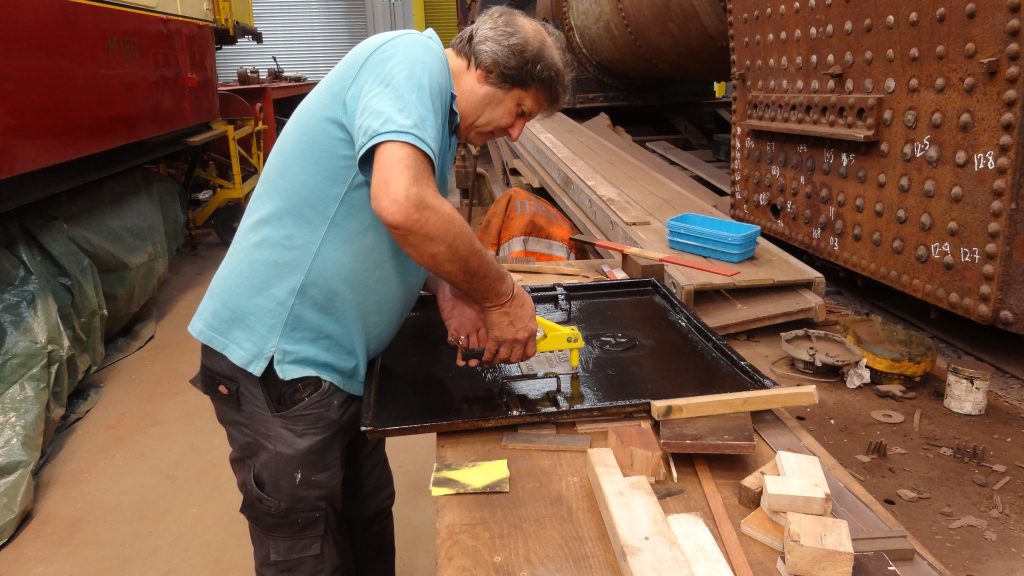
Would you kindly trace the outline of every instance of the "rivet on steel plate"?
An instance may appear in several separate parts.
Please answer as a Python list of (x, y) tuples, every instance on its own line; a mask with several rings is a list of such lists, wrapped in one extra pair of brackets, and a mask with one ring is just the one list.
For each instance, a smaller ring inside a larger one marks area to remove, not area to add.
[(963, 188), (959, 185), (955, 185), (951, 188), (950, 195), (951, 199), (955, 202), (960, 202), (963, 198), (964, 193), (963, 192)]
[(942, 45), (938, 45), (935, 50), (935, 55), (937, 59), (942, 60), (946, 57), (947, 53), (946, 47)]
[(854, 202), (854, 206), (855, 210), (859, 213), (863, 212), (865, 206), (865, 202), (863, 197), (858, 196)]
[(970, 130), (973, 126), (973, 115), (969, 112), (963, 112), (959, 118), (958, 122), (958, 126), (962, 131), (966, 131)]
[(858, 170), (857, 175), (857, 179), (859, 183), (863, 184), (866, 180), (867, 172), (865, 168), (862, 167)]
[(917, 121), (917, 115), (916, 111), (912, 110), (908, 110), (904, 116), (904, 125), (908, 128), (912, 128), (916, 127)]
[(990, 208), (990, 214), (993, 216), (1001, 216), (1003, 212), (1004, 208), (1003, 202), (999, 200), (996, 200), (991, 203)]
[(780, 43), (785, 43), (788, 37), (786, 31), (782, 31), (781, 33), (780, 31), (779, 37)]
[(954, 264), (954, 260), (952, 255), (946, 255), (943, 259), (942, 263), (946, 270), (952, 270)]
[(985, 264), (982, 269), (982, 274), (985, 279), (990, 280), (994, 279), (995, 275), (995, 268), (989, 264)]
[(972, 42), (968, 42), (964, 47), (964, 56), (969, 59), (973, 58), (977, 53), (977, 49), (976, 45)]
[[(874, 246), (879, 247), (881, 243), (882, 239), (882, 235), (880, 231), (876, 231), (872, 233), (871, 241)], [(871, 265), (874, 266), (874, 264)]]
[(999, 254), (999, 249), (997, 245), (993, 243), (988, 243), (985, 247), (985, 254), (989, 259), (994, 260), (998, 258)]
[(843, 220), (840, 219), (835, 222), (834, 229), (836, 235), (838, 236), (843, 234), (845, 228)]
[(795, 83), (795, 88), (797, 92), (803, 92), (804, 86), (803, 80), (797, 80), (796, 85)]
[(934, 196), (936, 188), (936, 182), (932, 179), (927, 179), (923, 186), (923, 192), (925, 196), (930, 198)]
[(859, 242), (862, 238), (862, 229), (860, 225), (854, 225), (852, 232), (852, 236), (854, 240)]
[(896, 85), (896, 81), (890, 77), (885, 79), (884, 85), (885, 91), (890, 94), (894, 92)]
[(817, 54), (812, 54), (810, 57), (810, 63), (812, 68), (816, 68), (818, 63), (818, 58)]
[(817, 37), (817, 28), (812, 25), (809, 29), (808, 33), (809, 33), (811, 39), (816, 39)]
[(910, 179), (908, 175), (902, 175), (898, 181), (898, 189), (902, 192), (908, 192), (910, 187)]
[(1010, 11), (1015, 12), (1019, 11), (1021, 3), (1020, 0), (1007, 0), (1007, 7)]
[(831, 194), (830, 188), (826, 185), (821, 188), (819, 192), (819, 196), (820, 202), (824, 204), (829, 202)]
[(1001, 233), (1001, 225), (997, 222), (990, 222), (987, 228), (987, 232), (990, 238), (998, 238)]
[(937, 287), (935, 291), (935, 297), (941, 300), (946, 298), (946, 290), (940, 287)]
[[(896, 270), (892, 270), (890, 271), (889, 272), (889, 277), (890, 281), (894, 282), (898, 279), (899, 275), (899, 274)], [(896, 253), (901, 253), (903, 248), (902, 243), (902, 241), (900, 245), (900, 250)]]
[(877, 178), (876, 181), (878, 187), (881, 188), (885, 187), (887, 182), (886, 176), (884, 173), (880, 173)]
[(1005, 28), (1006, 33), (1011, 36), (1016, 36), (1020, 34), (1021, 28), (1021, 20), (1014, 18), (1008, 22)]
[(963, 150), (958, 150), (955, 154), (954, 160), (957, 166), (962, 167), (966, 165), (968, 157), (967, 153)]
[(1005, 174), (1009, 170), (1010, 166), (1010, 160), (1004, 156), (1000, 156), (996, 161), (996, 171), (1001, 174)]
[(901, 224), (905, 223), (908, 218), (907, 212), (905, 208), (899, 208), (896, 213), (896, 221)]
[(902, 148), (901, 156), (903, 160), (909, 162), (913, 157), (913, 145), (909, 142)]
[(818, 80), (812, 80), (811, 85), (811, 90), (813, 93), (817, 93), (819, 91), (820, 85)]
[(1006, 192), (1007, 188), (1007, 184), (1005, 179), (999, 178), (994, 181), (992, 185), (992, 191), (994, 195), (998, 197), (1002, 197)]
[(908, 55), (912, 62), (913, 61), (917, 61), (920, 55), (919, 50), (917, 47), (913, 47), (909, 50)]
[[(845, 82), (844, 86), (847, 93), (853, 92), (854, 88), (854, 83), (853, 79), (849, 78)], [(852, 126), (853, 116), (851, 116), (847, 124)]]
[(828, 221), (827, 217), (823, 214), (819, 216), (818, 223), (818, 228), (824, 228), (826, 225)]
[(940, 146), (933, 144), (928, 149), (925, 154), (925, 159), (927, 163), (933, 166), (937, 165), (939, 160), (940, 150)]
[(832, 24), (831, 23), (826, 26), (825, 31), (826, 37), (830, 38), (833, 36), (834, 32), (834, 28)]
[(960, 301), (960, 296), (954, 292), (949, 294), (947, 300), (950, 305), (955, 306), (959, 305)]
[(963, 87), (964, 91), (968, 93), (972, 93), (976, 89), (977, 85), (977, 81), (973, 77), (969, 76), (963, 80)]
[(1010, 129), (1014, 126), (1015, 122), (1015, 116), (1011, 113), (1007, 112), (1000, 117), (1000, 125), (1005, 129)]
[(873, 21), (869, 18), (865, 20), (863, 24), (863, 28), (865, 32), (871, 32), (873, 28)]
[(911, 26), (916, 26), (919, 22), (919, 16), (917, 12), (915, 11), (916, 12), (911, 12), (908, 17), (908, 22), (909, 22)]
[(959, 224), (955, 221), (950, 221), (947, 225), (947, 232), (949, 236), (956, 236), (959, 231)]
[(875, 204), (874, 208), (874, 212), (876, 216), (880, 217), (884, 215), (884, 204), (880, 201)]
[(887, 141), (880, 144), (879, 150), (880, 156), (884, 158), (887, 157), (890, 151), (890, 145)]
[(891, 63), (895, 60), (895, 51), (891, 48), (886, 51), (886, 57), (887, 61)]
[(847, 51), (844, 56), (844, 63), (847, 67), (851, 67), (854, 63), (854, 56), (852, 51)]
[(1009, 82), (1016, 82), (1020, 77), (1020, 69), (1017, 65), (1013, 65), (1008, 67), (1003, 77)]
[(826, 176), (830, 174), (831, 170), (831, 163), (829, 162), (824, 162), (822, 166), (822, 173)]
[(938, 128), (942, 125), (943, 120), (943, 116), (941, 112), (937, 111), (932, 114), (930, 121), (933, 127)]
[(968, 3), (965, 7), (965, 16), (970, 19), (973, 19), (976, 15), (977, 9), (976, 5), (972, 2), (973, 3)]
[(770, 33), (767, 36), (767, 44), (770, 46), (774, 44), (774, 34)]
[(925, 213), (920, 216), (919, 222), (919, 226), (922, 231), (927, 231), (931, 229), (932, 225), (932, 219), (929, 213)]
[(908, 82), (908, 92), (916, 92), (919, 88), (920, 84), (918, 78), (911, 78)]
[(1021, 48), (1020, 44), (1016, 42), (1011, 42), (1013, 43), (1008, 44), (1005, 50), (1006, 55), (1010, 60), (1015, 61), (1019, 59), (1021, 55)]
[(795, 41), (799, 42), (802, 38), (802, 33), (800, 29), (798, 29), (794, 31), (794, 37)]
[(984, 300), (990, 300), (992, 291), (991, 286), (984, 284), (979, 287), (979, 297)]
[(936, 9), (935, 17), (938, 22), (944, 22), (946, 18), (947, 13), (945, 8), (940, 8)]
[(927, 247), (923, 245), (919, 245), (915, 252), (915, 259), (921, 263), (924, 263), (928, 261), (930, 255), (930, 251)]
[(1018, 93), (1014, 90), (1006, 90), (1002, 96), (1002, 100), (1005, 105), (1010, 106), (1016, 103), (1018, 99)]
[(885, 126), (890, 126), (893, 120), (894, 115), (894, 111), (891, 109), (886, 109), (883, 114), (883, 122)]
[(890, 30), (894, 28), (895, 26), (896, 20), (894, 16), (889, 14), (886, 18), (886, 25)]
[(977, 307), (976, 314), (981, 320), (986, 321), (990, 320), (991, 316), (991, 312), (988, 306), (984, 304), (982, 304)]

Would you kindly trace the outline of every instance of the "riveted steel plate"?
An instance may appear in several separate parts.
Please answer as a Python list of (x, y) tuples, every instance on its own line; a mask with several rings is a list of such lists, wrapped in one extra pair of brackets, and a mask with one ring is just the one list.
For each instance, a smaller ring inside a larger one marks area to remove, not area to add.
[(1024, 218), (1019, 210), (1022, 67), (1021, 0), (938, 2), (919, 0), (883, 3), (849, 0), (731, 0), (727, 7), (734, 88), (732, 150), (732, 213), (735, 218), (761, 225), (764, 232), (953, 312), (1018, 333), (1024, 332)]

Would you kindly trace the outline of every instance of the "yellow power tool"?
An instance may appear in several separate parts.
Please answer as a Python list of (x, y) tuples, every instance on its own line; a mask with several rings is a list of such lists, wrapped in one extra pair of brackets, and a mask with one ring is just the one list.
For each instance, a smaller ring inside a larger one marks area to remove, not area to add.
[[(585, 345), (582, 335), (576, 326), (564, 326), (537, 315), (536, 320), (538, 327), (536, 348), (537, 352), (535, 356), (528, 360), (517, 364), (524, 376), (533, 375), (577, 373), (579, 366), (579, 351)], [(462, 349), (462, 360), (482, 359), (484, 350), (479, 348), (476, 349)]]

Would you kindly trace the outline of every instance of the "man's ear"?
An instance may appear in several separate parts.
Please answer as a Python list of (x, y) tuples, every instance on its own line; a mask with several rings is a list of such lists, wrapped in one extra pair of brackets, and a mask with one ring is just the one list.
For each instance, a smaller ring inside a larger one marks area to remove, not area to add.
[(483, 67), (475, 67), (475, 77), (477, 81), (481, 84), (489, 84), (490, 86), (493, 74)]

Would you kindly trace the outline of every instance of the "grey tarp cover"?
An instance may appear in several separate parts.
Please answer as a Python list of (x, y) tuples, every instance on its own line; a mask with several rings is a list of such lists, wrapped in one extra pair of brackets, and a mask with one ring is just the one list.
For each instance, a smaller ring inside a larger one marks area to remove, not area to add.
[(105, 354), (104, 341), (122, 329), (155, 291), (168, 269), (169, 261), (181, 243), (184, 220), (178, 186), (172, 181), (140, 168), (62, 194), (0, 216), (0, 545), (9, 539), (33, 504), (33, 475), (68, 409), (70, 397), (85, 377), (97, 369)]

